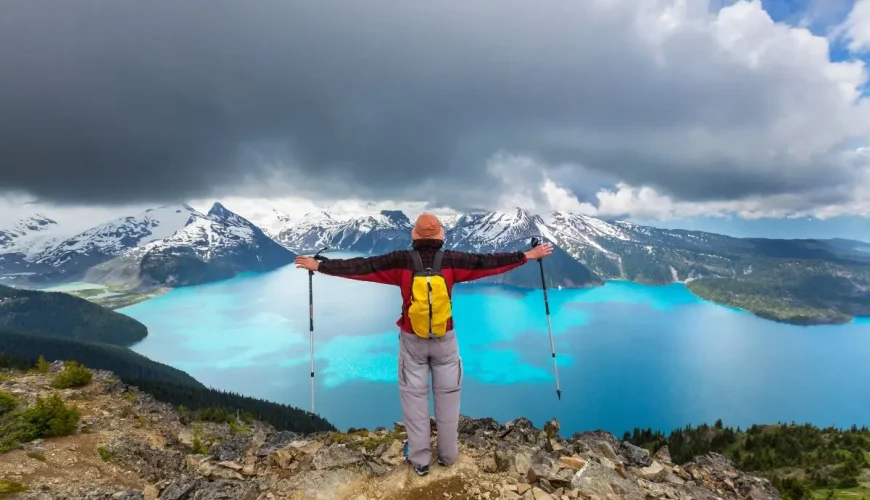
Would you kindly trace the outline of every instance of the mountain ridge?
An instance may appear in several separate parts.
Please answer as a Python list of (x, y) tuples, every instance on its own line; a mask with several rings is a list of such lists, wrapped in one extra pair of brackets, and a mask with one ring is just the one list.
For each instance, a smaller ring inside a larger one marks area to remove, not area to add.
[[(462, 251), (485, 252), (526, 249), (532, 236), (544, 237), (557, 247), (557, 257), (548, 261), (548, 279), (554, 284), (570, 287), (600, 286), (607, 280), (623, 280), (655, 285), (678, 282), (686, 285), (693, 293), (707, 300), (747, 310), (765, 319), (801, 325), (850, 322), (855, 316), (870, 314), (870, 245), (845, 240), (741, 238), (700, 231), (655, 228), (624, 221), (607, 221), (584, 215), (557, 211), (539, 215), (519, 207), (513, 210), (452, 215), (445, 225), (445, 245)], [(366, 253), (380, 253), (409, 247), (411, 223), (388, 221), (382, 215), (346, 220), (313, 217), (285, 227), (276, 235), (276, 240), (299, 253), (329, 248)], [(518, 275), (529, 274), (524, 267), (490, 281), (529, 287), (538, 286), (539, 280)], [(563, 251), (581, 266), (555, 265)]]
[[(443, 221), (446, 247), (471, 252), (527, 250), (531, 237), (542, 237), (555, 245), (554, 256), (545, 262), (545, 275), (549, 286), (576, 288), (602, 285), (609, 280), (624, 280), (647, 284), (683, 283), (699, 297), (753, 312), (760, 317), (795, 324), (844, 323), (859, 315), (870, 315), (870, 244), (848, 240), (740, 238), (708, 232), (657, 228), (619, 220), (609, 221), (558, 210), (540, 215), (519, 207), (511, 210), (437, 214)], [(284, 226), (266, 231), (217, 202), (204, 214), (180, 204), (188, 220), (170, 236), (160, 239), (134, 231), (145, 224), (135, 217), (125, 225), (131, 229), (104, 244), (95, 253), (82, 252), (64, 260), (57, 248), (83, 247), (84, 235), (66, 240), (35, 261), (27, 261), (22, 254), (0, 254), (0, 279), (45, 282), (58, 277), (45, 267), (52, 263), (78, 262), (79, 270), (62, 276), (67, 282), (75, 278), (133, 290), (156, 290), (228, 278), (244, 271), (268, 270), (291, 263), (295, 253), (312, 253), (325, 248), (375, 255), (411, 246), (412, 218), (402, 210), (383, 210), (367, 213), (343, 214), (328, 210), (308, 214), (301, 220), (275, 213)], [(528, 288), (539, 287), (539, 278), (528, 265), (484, 281)], [(104, 234), (95, 228), (80, 234)]]
[(219, 408), (187, 414), (117, 379), (113, 373), (95, 369), (87, 382), (55, 394), (49, 408), (35, 397), (45, 392), (64, 365), (55, 362), (46, 373), (7, 371), (2, 400), (12, 411), (0, 412), (0, 424), (25, 422), (36, 408), (64, 415), (68, 426), (45, 437), (20, 432), (19, 448), (0, 455), (0, 485), (13, 485), (23, 499), (64, 498), (299, 500), (439, 500), (447, 498), (474, 500), (548, 500), (574, 498), (643, 500), (650, 497), (707, 500), (778, 500), (780, 495), (770, 480), (737, 470), (732, 461), (716, 453), (702, 454), (683, 464), (673, 463), (666, 447), (654, 453), (602, 431), (582, 432), (565, 439), (559, 435), (559, 422), (554, 419), (539, 429), (523, 417), (501, 424), (492, 419), (460, 417), (458, 438), (461, 454), (449, 468), (434, 464), (426, 477), (413, 475), (402, 457), (402, 443), (407, 437), (404, 424), (396, 423), (392, 429), (303, 432), (279, 431), (269, 424)]

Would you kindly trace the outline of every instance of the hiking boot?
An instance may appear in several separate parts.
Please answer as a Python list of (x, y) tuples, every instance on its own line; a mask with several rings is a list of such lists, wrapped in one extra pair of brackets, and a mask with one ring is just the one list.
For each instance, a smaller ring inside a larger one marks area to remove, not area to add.
[(441, 466), (445, 467), (449, 467), (441, 457), (440, 454), (437, 459), (437, 463)]
[(403, 445), (403, 456), (405, 461), (413, 466), (415, 473), (419, 476), (426, 476), (429, 472), (429, 465), (416, 465), (411, 462), (409, 458), (409, 444), (406, 440)]

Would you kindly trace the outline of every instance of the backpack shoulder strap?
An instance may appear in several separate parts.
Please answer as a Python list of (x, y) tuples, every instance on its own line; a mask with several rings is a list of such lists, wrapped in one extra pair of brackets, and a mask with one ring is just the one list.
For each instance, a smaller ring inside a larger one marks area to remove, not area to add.
[(418, 272), (423, 272), (423, 266), (421, 258), (419, 252), (413, 249), (410, 253), (411, 253), (412, 263), (412, 267), (413, 271)]
[(443, 250), (440, 249), (436, 251), (432, 267), (432, 272), (436, 273), (440, 272), (441, 268), (442, 261), (444, 253)]

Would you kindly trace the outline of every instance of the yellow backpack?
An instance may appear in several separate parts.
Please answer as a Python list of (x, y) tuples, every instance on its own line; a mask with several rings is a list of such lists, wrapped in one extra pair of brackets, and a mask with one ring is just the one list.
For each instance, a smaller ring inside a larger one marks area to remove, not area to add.
[(423, 338), (440, 337), (446, 333), (448, 320), (451, 316), (451, 298), (444, 278), (440, 269), (444, 251), (438, 250), (435, 255), (432, 268), (423, 268), (422, 259), (417, 251), (412, 251), (413, 275), (411, 289), (411, 303), (408, 310), (408, 315), (415, 334)]

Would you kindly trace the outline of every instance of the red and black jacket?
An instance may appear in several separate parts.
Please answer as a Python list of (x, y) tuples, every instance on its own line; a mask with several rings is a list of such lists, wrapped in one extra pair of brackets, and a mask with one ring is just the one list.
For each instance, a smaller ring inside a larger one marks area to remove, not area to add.
[[(412, 258), (409, 250), (400, 250), (378, 256), (328, 260), (319, 263), (318, 271), (326, 275), (399, 286), (403, 300), (402, 315), (396, 324), (406, 333), (414, 334), (407, 313), (411, 301), (410, 292), (412, 281)], [(527, 260), (524, 252), (477, 254), (445, 249), (442, 261), (441, 272), (445, 280), (448, 291), (451, 295), (454, 283), (466, 282), (503, 273), (525, 264)], [(413, 241), (413, 248), (419, 252), (424, 268), (432, 265), (436, 251), (443, 246), (443, 241), (421, 239)], [(449, 318), (447, 326), (448, 331), (454, 328), (453, 318)]]

